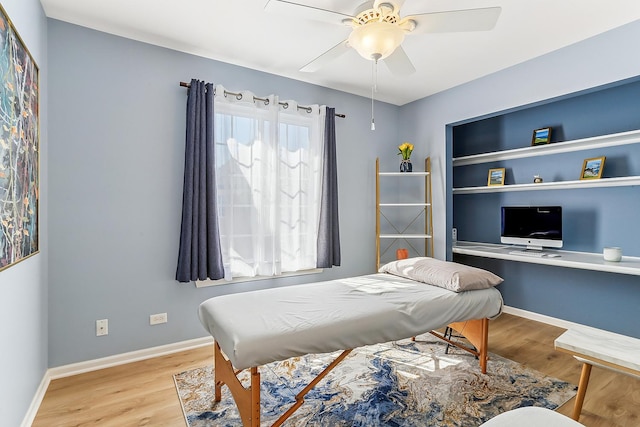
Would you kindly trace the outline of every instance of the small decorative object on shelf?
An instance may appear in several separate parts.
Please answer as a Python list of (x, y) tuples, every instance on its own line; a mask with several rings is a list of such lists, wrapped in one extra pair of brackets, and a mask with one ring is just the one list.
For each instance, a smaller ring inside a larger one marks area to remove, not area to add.
[(488, 175), (488, 181), (487, 186), (500, 186), (504, 185), (505, 177), (505, 168), (495, 168), (489, 170)]
[(550, 143), (551, 133), (551, 127), (544, 128), (533, 130), (532, 144), (533, 146), (537, 145), (548, 144)]
[(622, 258), (622, 251), (620, 247), (605, 247), (603, 250), (603, 257), (605, 261), (614, 262), (620, 262)]
[(400, 172), (412, 172), (412, 164), (410, 160), (402, 160), (400, 164)]
[(404, 248), (400, 248), (396, 250), (396, 258), (397, 260), (406, 259), (409, 257), (408, 250), (409, 249)]
[(595, 158), (585, 159), (583, 163), (582, 170), (580, 178), (581, 180), (590, 179), (597, 179), (601, 178), (604, 166), (605, 160), (605, 156)]
[(407, 142), (403, 142), (402, 144), (398, 146), (399, 150), (398, 156), (399, 155), (403, 156), (400, 165), (400, 172), (412, 172), (412, 164), (410, 158), (412, 152), (414, 148), (413, 144)]
[(534, 175), (534, 179), (533, 182), (536, 183), (542, 183), (543, 181), (542, 177), (541, 177), (538, 175)]

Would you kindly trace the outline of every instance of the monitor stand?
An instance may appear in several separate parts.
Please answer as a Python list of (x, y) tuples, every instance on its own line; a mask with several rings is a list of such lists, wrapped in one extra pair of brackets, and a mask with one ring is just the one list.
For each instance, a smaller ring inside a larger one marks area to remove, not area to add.
[(521, 255), (535, 257), (544, 257), (547, 253), (543, 252), (542, 247), (533, 247), (527, 246), (526, 248), (522, 249), (518, 249), (509, 251), (509, 254), (516, 255)]

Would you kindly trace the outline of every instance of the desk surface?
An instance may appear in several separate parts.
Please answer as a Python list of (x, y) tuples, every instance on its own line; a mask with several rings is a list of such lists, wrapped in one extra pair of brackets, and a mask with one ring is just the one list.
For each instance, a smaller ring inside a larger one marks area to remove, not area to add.
[[(505, 245), (486, 243), (458, 241), (452, 248), (453, 253), (522, 262), (540, 264), (552, 266), (599, 271), (631, 275), (640, 275), (640, 257), (623, 256), (621, 262), (605, 262), (601, 253), (588, 253), (562, 250), (548, 249), (543, 250), (546, 256), (542, 257), (534, 257), (510, 253), (519, 248), (509, 245)], [(560, 256), (551, 258), (550, 254)]]
[(572, 329), (568, 330), (555, 340), (555, 347), (577, 356), (583, 356), (588, 359), (596, 359), (609, 365), (613, 365), (621, 368), (625, 371), (633, 374), (640, 375), (640, 339), (635, 338), (606, 331), (584, 328), (586, 329)]

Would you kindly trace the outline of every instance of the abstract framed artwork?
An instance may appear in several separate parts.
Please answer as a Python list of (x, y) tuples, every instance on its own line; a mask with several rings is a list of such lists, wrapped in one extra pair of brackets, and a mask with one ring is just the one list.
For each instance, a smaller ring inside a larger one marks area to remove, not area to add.
[(0, 271), (5, 269), (39, 252), (39, 87), (38, 83), (39, 69), (10, 20), (4, 8), (0, 4), (0, 76), (2, 80), (0, 87)]

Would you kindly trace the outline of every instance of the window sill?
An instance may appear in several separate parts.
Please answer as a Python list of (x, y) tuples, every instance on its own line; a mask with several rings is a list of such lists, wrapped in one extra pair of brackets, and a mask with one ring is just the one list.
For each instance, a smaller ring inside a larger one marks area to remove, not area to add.
[(231, 280), (220, 279), (218, 280), (201, 280), (195, 281), (196, 288), (201, 288), (213, 286), (235, 284), (233, 283), (238, 283), (281, 278), (313, 274), (317, 274), (323, 272), (323, 269), (319, 268), (314, 269), (304, 270), (294, 272), (290, 272), (284, 273), (280, 275), (270, 276), (265, 276), (245, 277), (235, 278)]

